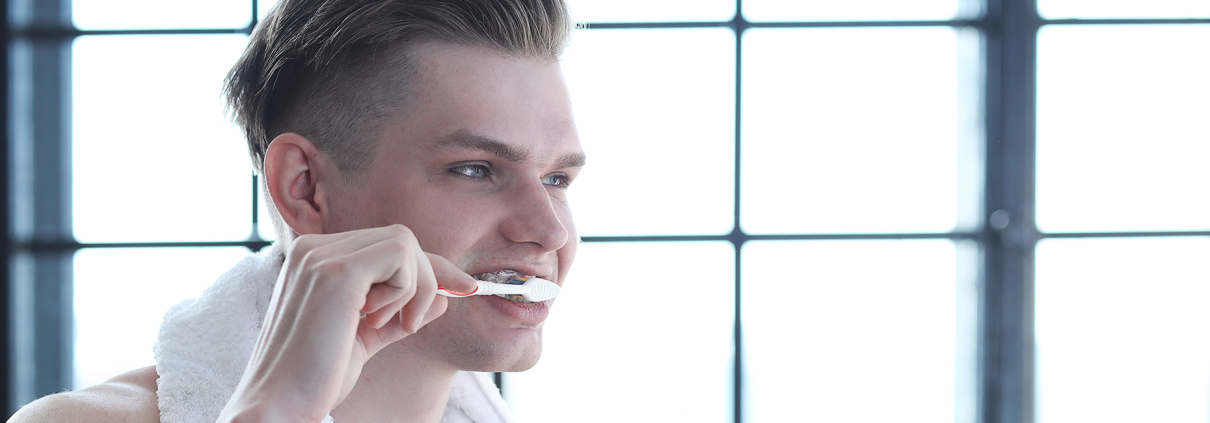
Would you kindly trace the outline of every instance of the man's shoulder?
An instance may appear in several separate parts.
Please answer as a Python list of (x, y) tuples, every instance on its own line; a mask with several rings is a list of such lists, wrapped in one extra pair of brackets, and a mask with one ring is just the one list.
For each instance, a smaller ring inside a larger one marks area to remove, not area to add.
[(123, 374), (101, 384), (81, 390), (50, 395), (32, 402), (19, 410), (9, 421), (10, 423), (125, 422), (148, 423), (159, 422), (159, 414), (156, 397), (156, 383), (157, 375), (154, 367), (147, 367)]

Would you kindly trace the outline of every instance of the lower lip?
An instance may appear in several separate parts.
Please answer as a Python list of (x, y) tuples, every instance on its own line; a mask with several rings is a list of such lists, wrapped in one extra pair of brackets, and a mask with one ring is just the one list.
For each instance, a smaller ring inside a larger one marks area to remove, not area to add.
[(546, 302), (528, 303), (520, 303), (501, 297), (493, 295), (485, 296), (485, 300), (494, 308), (511, 319), (523, 323), (528, 323), (535, 324), (543, 322), (547, 317), (549, 312), (549, 308)]

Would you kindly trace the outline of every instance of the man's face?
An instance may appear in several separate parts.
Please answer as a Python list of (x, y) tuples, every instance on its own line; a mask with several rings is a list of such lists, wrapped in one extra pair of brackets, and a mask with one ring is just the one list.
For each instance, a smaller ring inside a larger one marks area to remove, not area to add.
[[(556, 62), (540, 59), (506, 57), (492, 50), (427, 42), (415, 50), (419, 70), (415, 82), (419, 88), (400, 116), (389, 118), (367, 174), (332, 193), (332, 228), (346, 230), (400, 223), (412, 229), (424, 251), (443, 256), (471, 275), (508, 269), (562, 284), (574, 257), (578, 239), (566, 197), (567, 184), (575, 178), (584, 162), (560, 68)], [(541, 351), (541, 329), (550, 303), (522, 304), (492, 295), (450, 299), (447, 313), (399, 344), (461, 369), (485, 371), (524, 370), (536, 363)]]

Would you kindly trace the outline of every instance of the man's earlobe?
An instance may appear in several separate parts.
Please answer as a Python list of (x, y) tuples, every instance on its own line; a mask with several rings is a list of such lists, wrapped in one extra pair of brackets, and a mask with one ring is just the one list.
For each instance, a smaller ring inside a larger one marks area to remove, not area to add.
[(298, 234), (323, 233), (325, 216), (328, 211), (320, 191), (317, 173), (321, 153), (315, 145), (301, 135), (293, 133), (285, 133), (275, 138), (270, 144), (265, 155), (264, 171), (267, 187), (275, 205), (286, 224)]

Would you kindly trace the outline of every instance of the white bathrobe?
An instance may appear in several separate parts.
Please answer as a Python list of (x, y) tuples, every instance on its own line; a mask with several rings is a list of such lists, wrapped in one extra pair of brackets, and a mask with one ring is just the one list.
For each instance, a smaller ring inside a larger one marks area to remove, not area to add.
[[(248, 256), (221, 277), (198, 298), (184, 301), (171, 308), (165, 315), (154, 350), (159, 375), (157, 392), (161, 421), (165, 423), (191, 423), (214, 422), (237, 386), (253, 350), (284, 259), (284, 254), (280, 246), (274, 244), (258, 253)], [(461, 372), (457, 377), (441, 420), (445, 423), (512, 423), (512, 416), (488, 373)]]

